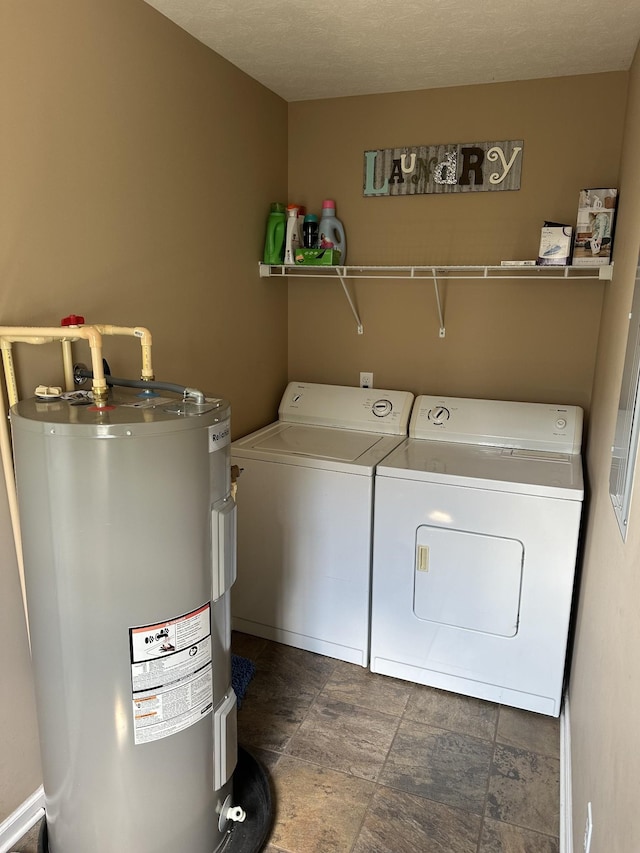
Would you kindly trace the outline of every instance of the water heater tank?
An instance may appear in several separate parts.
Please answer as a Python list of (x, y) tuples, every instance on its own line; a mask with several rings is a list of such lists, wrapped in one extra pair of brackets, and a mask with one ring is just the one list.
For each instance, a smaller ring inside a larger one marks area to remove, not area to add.
[(225, 806), (232, 803), (232, 775), (237, 758), (236, 701), (231, 685), (229, 590), (235, 578), (235, 503), (230, 494), (229, 405), (219, 398), (200, 403), (169, 399), (130, 397), (114, 401), (104, 408), (62, 400), (23, 400), (11, 412), (23, 547), (50, 853), (177, 853), (213, 853), (225, 842)]

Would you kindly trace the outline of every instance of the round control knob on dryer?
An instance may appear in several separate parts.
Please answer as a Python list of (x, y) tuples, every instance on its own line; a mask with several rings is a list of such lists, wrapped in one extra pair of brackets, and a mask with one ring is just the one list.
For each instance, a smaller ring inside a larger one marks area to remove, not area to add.
[(429, 412), (429, 418), (433, 423), (438, 425), (446, 422), (450, 417), (450, 411), (446, 407), (442, 406), (437, 406)]
[(387, 416), (391, 413), (393, 408), (392, 404), (389, 400), (385, 399), (379, 399), (373, 403), (372, 408), (373, 414), (379, 417), (383, 417)]
[(562, 430), (566, 428), (567, 424), (567, 423), (566, 419), (562, 418), (558, 418), (555, 425), (557, 429)]

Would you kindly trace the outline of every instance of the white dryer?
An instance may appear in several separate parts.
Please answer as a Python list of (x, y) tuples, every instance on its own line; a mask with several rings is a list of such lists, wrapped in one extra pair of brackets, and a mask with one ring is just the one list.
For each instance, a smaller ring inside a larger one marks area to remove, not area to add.
[(372, 595), (371, 671), (556, 717), (560, 710), (583, 495), (581, 455), (582, 411), (579, 407), (422, 396), (417, 398), (411, 419), (409, 437), (377, 467)]
[(293, 382), (286, 389), (280, 405), (278, 421), (231, 444), (232, 462), (243, 470), (238, 484), (237, 578), (232, 595), (233, 626), (238, 630), (367, 667), (369, 660), (369, 627), (374, 473), (377, 464), (407, 436), (413, 393)]

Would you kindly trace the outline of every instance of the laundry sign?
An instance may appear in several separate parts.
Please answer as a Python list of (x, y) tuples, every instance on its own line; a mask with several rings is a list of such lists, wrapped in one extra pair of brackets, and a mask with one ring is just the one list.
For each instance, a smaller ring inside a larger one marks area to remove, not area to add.
[(442, 144), (364, 151), (364, 197), (411, 195), (415, 194), (490, 191), (519, 190), (520, 184), (523, 150), (523, 140)]

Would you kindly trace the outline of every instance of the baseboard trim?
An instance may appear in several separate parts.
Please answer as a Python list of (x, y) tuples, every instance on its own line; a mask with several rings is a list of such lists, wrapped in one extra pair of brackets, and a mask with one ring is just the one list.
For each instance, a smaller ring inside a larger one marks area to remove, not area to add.
[(9, 853), (17, 842), (27, 833), (44, 814), (44, 790), (41, 786), (29, 797), (11, 814), (0, 824), (0, 853)]
[(560, 810), (559, 849), (560, 853), (573, 853), (572, 806), (571, 744), (569, 698), (565, 695), (562, 711), (560, 717)]

